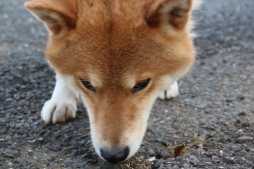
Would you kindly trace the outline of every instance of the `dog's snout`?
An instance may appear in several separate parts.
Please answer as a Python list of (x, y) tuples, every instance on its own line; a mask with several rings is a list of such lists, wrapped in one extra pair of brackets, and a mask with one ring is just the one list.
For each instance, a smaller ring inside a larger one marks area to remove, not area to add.
[(108, 148), (102, 148), (100, 149), (101, 153), (101, 156), (106, 160), (111, 163), (115, 164), (125, 160), (128, 156), (130, 151), (129, 147), (123, 147), (114, 149)]

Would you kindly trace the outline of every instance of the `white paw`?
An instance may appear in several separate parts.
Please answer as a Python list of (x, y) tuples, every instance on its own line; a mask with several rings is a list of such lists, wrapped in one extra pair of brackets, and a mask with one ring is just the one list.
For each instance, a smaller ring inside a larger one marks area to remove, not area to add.
[(162, 100), (168, 99), (176, 97), (179, 93), (178, 89), (178, 85), (177, 82), (174, 82), (173, 85), (172, 85), (167, 89), (160, 93), (159, 98)]
[(64, 101), (52, 100), (52, 99), (48, 101), (44, 104), (41, 114), (41, 117), (43, 121), (48, 124), (52, 122), (54, 124), (60, 122), (64, 122), (68, 119), (73, 118), (75, 118), (76, 114), (77, 106), (75, 102), (69, 101)]
[(56, 83), (52, 97), (49, 101), (45, 102), (41, 113), (41, 117), (43, 121), (48, 124), (48, 123), (52, 123), (54, 124), (60, 122), (64, 122), (68, 119), (73, 118), (75, 118), (76, 114), (78, 100), (79, 96), (78, 92), (77, 92), (71, 88), (71, 80), (69, 80), (68, 76), (64, 76), (57, 73), (56, 78)]

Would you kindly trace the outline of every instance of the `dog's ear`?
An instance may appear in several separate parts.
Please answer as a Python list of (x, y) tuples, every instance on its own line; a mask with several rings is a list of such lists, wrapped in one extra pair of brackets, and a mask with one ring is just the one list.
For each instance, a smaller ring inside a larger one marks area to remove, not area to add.
[(66, 33), (71, 29), (72, 29), (76, 26), (76, 22), (77, 18), (76, 13), (77, 9), (76, 8), (76, 0), (31, 0), (33, 1), (26, 2), (25, 5), (32, 14), (39, 20), (43, 22), (51, 34), (56, 35), (62, 35)]
[(147, 23), (150, 27), (157, 27), (165, 25), (171, 25), (173, 28), (178, 29), (183, 29), (188, 21), (191, 11), (193, 3), (194, 0), (148, 0), (146, 6), (146, 14), (145, 18)]

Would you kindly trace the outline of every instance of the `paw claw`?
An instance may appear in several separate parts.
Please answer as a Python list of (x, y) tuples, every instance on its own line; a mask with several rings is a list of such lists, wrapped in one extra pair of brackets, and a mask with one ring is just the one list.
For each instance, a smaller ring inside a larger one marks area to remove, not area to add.
[(164, 100), (176, 97), (179, 93), (178, 89), (178, 85), (177, 82), (174, 82), (173, 85), (172, 85), (167, 89), (160, 93), (159, 98), (162, 100)]

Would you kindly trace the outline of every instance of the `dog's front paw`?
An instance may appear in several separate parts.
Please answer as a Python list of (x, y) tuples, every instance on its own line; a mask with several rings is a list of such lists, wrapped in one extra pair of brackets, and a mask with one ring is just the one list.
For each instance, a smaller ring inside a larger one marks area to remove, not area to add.
[(52, 99), (48, 101), (44, 104), (41, 114), (41, 117), (43, 121), (48, 124), (52, 122), (54, 124), (60, 122), (64, 122), (68, 119), (73, 118), (75, 118), (76, 114), (77, 106), (74, 102), (69, 101), (64, 101), (52, 100)]
[(169, 88), (160, 93), (159, 98), (162, 100), (168, 99), (176, 97), (179, 93), (178, 89), (178, 85), (177, 82), (174, 82)]

